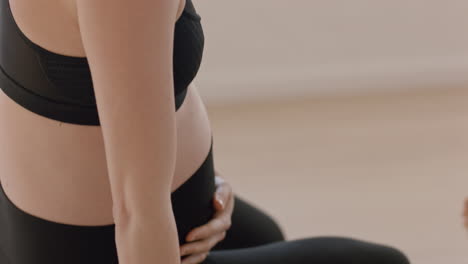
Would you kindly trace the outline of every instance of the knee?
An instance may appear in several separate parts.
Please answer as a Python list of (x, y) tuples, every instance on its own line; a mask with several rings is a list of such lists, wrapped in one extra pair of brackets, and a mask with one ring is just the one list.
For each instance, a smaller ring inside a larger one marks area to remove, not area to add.
[(408, 257), (401, 251), (397, 248), (385, 245), (374, 244), (370, 244), (374, 246), (373, 247), (370, 252), (378, 262), (374, 262), (376, 263), (387, 264), (410, 264)]
[(258, 241), (250, 246), (260, 245), (279, 241), (283, 241), (286, 239), (282, 228), (277, 220), (268, 212), (237, 196), (235, 196), (235, 206), (232, 218), (231, 232), (235, 232), (245, 234), (255, 234), (255, 236), (248, 239), (254, 239)]
[(363, 255), (359, 257), (366, 261), (363, 263), (375, 264), (379, 263), (380, 264), (410, 264), (409, 260), (405, 254), (397, 248), (387, 245), (357, 240), (352, 240), (360, 249)]
[(268, 242), (270, 243), (279, 241), (283, 241), (286, 239), (284, 233), (284, 232), (278, 221), (274, 218), (270, 214), (264, 213), (265, 220), (264, 221), (265, 226), (264, 227), (268, 234)]
[(316, 248), (318, 243), (319, 244), (318, 248), (322, 249), (321, 253), (326, 255), (320, 256), (324, 259), (332, 260), (336, 263), (349, 263), (372, 264), (410, 264), (409, 260), (405, 254), (396, 248), (389, 246), (350, 238), (336, 237), (321, 237), (309, 240)]

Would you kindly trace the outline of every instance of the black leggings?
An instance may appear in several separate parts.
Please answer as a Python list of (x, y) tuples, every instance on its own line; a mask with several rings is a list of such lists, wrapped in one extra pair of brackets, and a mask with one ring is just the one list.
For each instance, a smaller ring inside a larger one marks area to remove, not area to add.
[(231, 228), (227, 232), (225, 239), (218, 244), (209, 254), (203, 264), (408, 264), (409, 260), (403, 253), (392, 247), (349, 238), (335, 237), (326, 237), (306, 238), (286, 241), (281, 228), (270, 215), (244, 200), (236, 196)]
[[(216, 245), (202, 264), (409, 264), (407, 258), (397, 249), (387, 246), (347, 238), (333, 237), (326, 237), (308, 238), (286, 241), (280, 228), (271, 216), (236, 196), (231, 228), (227, 232), (225, 239)], [(0, 250), (0, 264), (43, 264), (82, 263), (91, 264), (95, 263), (118, 264), (115, 247), (113, 243), (114, 229), (113, 225), (92, 227), (76, 226), (56, 223), (38, 218), (20, 210), (7, 198), (0, 183), (0, 207), (10, 214), (0, 215), (7, 218), (2, 220), (0, 228), (3, 232), (0, 236), (1, 245)], [(11, 237), (5, 237), (9, 232)], [(8, 250), (9, 256), (3, 250)]]
[[(407, 258), (399, 251), (391, 247), (347, 238), (329, 237), (308, 238), (286, 241), (278, 224), (267, 214), (236, 195), (231, 228), (227, 231), (225, 239), (215, 246), (203, 263), (208, 264), (409, 264)], [(60, 223), (38, 217), (19, 208), (8, 198), (0, 182), (0, 264), (118, 264), (115, 240), (115, 225), (85, 226)], [(212, 201), (215, 190), (213, 157), (211, 149), (204, 162), (191, 178), (174, 191), (171, 196), (180, 244), (185, 243), (185, 237), (193, 228), (205, 224), (211, 219), (214, 212)]]

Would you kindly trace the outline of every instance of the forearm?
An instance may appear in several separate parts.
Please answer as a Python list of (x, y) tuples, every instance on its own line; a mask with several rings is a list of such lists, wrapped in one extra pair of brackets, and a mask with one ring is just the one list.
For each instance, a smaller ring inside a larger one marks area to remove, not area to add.
[(146, 216), (120, 217), (115, 220), (115, 234), (116, 244), (118, 251), (119, 264), (181, 264), (176, 225), (172, 210), (159, 208), (162, 209), (154, 216)]

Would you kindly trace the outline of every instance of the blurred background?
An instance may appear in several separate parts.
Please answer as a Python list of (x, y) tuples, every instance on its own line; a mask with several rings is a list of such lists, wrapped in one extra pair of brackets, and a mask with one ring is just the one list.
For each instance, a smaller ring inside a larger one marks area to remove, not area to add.
[(405, 252), (414, 264), (468, 263), (468, 236), (462, 225), (462, 202), (468, 193), (468, 2), (459, 0), (383, 1), (368, 0), (340, 1), (273, 0), (193, 1), (201, 17), (205, 35), (205, 48), (202, 66), (195, 82), (207, 106), (215, 139), (214, 154), (216, 167), (231, 183), (237, 194), (262, 208), (279, 221), (288, 239), (326, 235), (348, 236), (396, 246)]

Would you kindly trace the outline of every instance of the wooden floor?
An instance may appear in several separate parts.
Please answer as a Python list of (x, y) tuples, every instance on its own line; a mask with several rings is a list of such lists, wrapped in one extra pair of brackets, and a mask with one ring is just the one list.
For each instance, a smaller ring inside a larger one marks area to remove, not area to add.
[(468, 263), (468, 236), (462, 225), (462, 200), (468, 196), (468, 89), (463, 88), (419, 90), (411, 93), (387, 95), (374, 95), (334, 98), (303, 98), (297, 101), (262, 103), (254, 105), (209, 105), (208, 110), (213, 128), (215, 165), (231, 183), (238, 195), (265, 209), (279, 221), (289, 239), (323, 235), (334, 235), (347, 236), (393, 245), (404, 251), (414, 264), (457, 264)]

